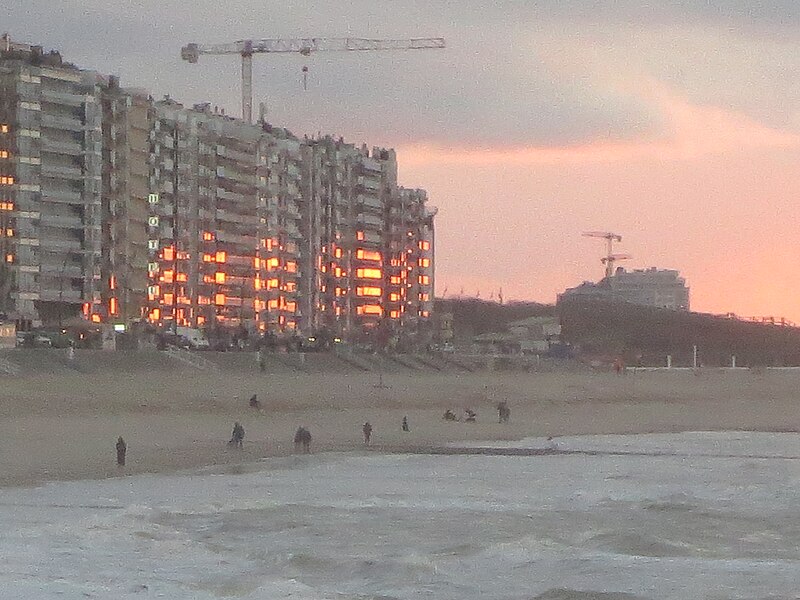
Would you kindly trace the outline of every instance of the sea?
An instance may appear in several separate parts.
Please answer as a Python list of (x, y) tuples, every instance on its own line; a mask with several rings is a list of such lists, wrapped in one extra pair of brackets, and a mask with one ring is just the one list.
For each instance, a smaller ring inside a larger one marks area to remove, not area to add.
[[(268, 459), (252, 464), (167, 475), (139, 475), (92, 481), (52, 482), (35, 488), (0, 488), (0, 599), (236, 599), (355, 600), (431, 599), (543, 600), (736, 599), (769, 600), (800, 598), (800, 436), (791, 433), (693, 432), (658, 435), (583, 436), (478, 444), (454, 454), (323, 453)], [(531, 451), (529, 455), (503, 455), (510, 448)]]

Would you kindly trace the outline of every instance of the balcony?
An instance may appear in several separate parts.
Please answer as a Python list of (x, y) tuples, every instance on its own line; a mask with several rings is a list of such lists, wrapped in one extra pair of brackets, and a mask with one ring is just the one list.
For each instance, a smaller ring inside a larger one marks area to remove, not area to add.
[(40, 217), (41, 224), (47, 226), (52, 227), (74, 229), (83, 229), (83, 221), (78, 217), (61, 216), (42, 214)]
[(85, 128), (84, 124), (77, 118), (64, 117), (45, 114), (42, 115), (41, 124), (42, 128), (47, 127), (54, 129), (59, 129), (78, 132), (83, 131)]
[(84, 176), (81, 168), (77, 167), (53, 166), (43, 162), (41, 169), (41, 173), (42, 177), (45, 177), (61, 179), (82, 180)]
[(51, 153), (75, 156), (83, 154), (83, 149), (80, 143), (76, 142), (72, 143), (62, 142), (57, 142), (46, 138), (42, 140), (42, 151)]
[(85, 101), (85, 96), (64, 92), (59, 92), (52, 90), (42, 89), (42, 101), (54, 104), (66, 105), (75, 107), (79, 107), (83, 105)]

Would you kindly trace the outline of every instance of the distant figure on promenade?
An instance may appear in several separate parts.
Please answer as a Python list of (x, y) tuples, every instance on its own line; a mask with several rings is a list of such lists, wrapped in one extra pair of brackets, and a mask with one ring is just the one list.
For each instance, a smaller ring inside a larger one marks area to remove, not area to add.
[(127, 446), (122, 436), (120, 436), (116, 442), (117, 464), (120, 467), (125, 467)]
[(365, 422), (362, 428), (362, 430), (364, 437), (364, 441), (365, 445), (369, 445), (371, 437), (372, 431), (372, 427), (369, 422)]
[(295, 451), (299, 451), (301, 446), (305, 453), (310, 453), (310, 445), (312, 438), (310, 431), (305, 428), (305, 427), (300, 426), (296, 432), (294, 438)]
[(408, 422), (407, 416), (404, 416), (402, 420), (402, 431), (407, 432), (411, 431), (410, 430)]
[(235, 422), (232, 432), (232, 437), (228, 444), (233, 447), (240, 449), (243, 449), (243, 440), (245, 436), (245, 431), (243, 427), (239, 422)]
[(499, 421), (499, 423), (508, 423), (510, 418), (510, 409), (506, 401), (500, 401), (497, 406)]
[(259, 369), (262, 374), (266, 371), (266, 360), (265, 351), (262, 345), (257, 352), (257, 360)]
[(448, 409), (444, 412), (443, 418), (444, 420), (449, 421), (457, 421), (458, 419), (454, 412), (452, 410)]
[(617, 358), (613, 364), (613, 369), (617, 375), (623, 375), (626, 373), (624, 361), (620, 358)]
[(257, 394), (253, 394), (253, 395), (249, 400), (249, 405), (250, 407), (255, 409), (260, 410), (261, 406), (261, 405), (257, 398)]
[(469, 408), (468, 408), (466, 409), (465, 410), (465, 422), (469, 422), (473, 423), (476, 422), (477, 415), (474, 411)]

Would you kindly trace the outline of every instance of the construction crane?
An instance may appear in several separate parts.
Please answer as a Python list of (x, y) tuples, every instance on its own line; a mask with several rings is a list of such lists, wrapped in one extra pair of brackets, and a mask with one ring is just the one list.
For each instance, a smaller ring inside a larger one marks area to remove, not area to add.
[(611, 254), (601, 258), (601, 263), (606, 266), (605, 275), (607, 277), (611, 277), (614, 271), (614, 265), (617, 261), (624, 260), (628, 260), (633, 258), (633, 256), (629, 254)]
[(210, 45), (191, 43), (181, 48), (181, 58), (191, 63), (197, 63), (201, 55), (215, 55), (238, 54), (242, 57), (242, 117), (247, 123), (252, 122), (253, 95), (252, 90), (252, 56), (256, 53), (296, 53), (307, 56), (315, 52), (356, 52), (365, 51), (438, 49), (446, 47), (444, 38), (422, 38), (387, 40), (356, 38), (298, 38), (294, 39), (278, 39), (242, 40), (231, 43)]
[(604, 238), (607, 242), (607, 251), (606, 256), (601, 259), (601, 263), (605, 265), (605, 277), (607, 278), (612, 276), (614, 272), (614, 263), (619, 260), (625, 260), (633, 257), (627, 254), (613, 254), (613, 246), (614, 242), (622, 242), (622, 236), (611, 232), (604, 232), (592, 231), (590, 232), (584, 232), (583, 236), (589, 237)]

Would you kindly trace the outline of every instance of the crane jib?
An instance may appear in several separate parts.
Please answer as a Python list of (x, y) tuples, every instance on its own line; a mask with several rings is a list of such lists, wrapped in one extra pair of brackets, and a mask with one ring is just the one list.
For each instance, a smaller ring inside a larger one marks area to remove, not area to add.
[(251, 122), (252, 110), (252, 55), (258, 53), (297, 53), (307, 56), (314, 52), (404, 50), (445, 49), (445, 38), (426, 38), (392, 39), (385, 40), (360, 38), (275, 38), (277, 39), (241, 40), (232, 43), (211, 45), (191, 43), (181, 49), (181, 58), (191, 63), (198, 63), (200, 55), (239, 54), (242, 58), (242, 116), (245, 121)]

